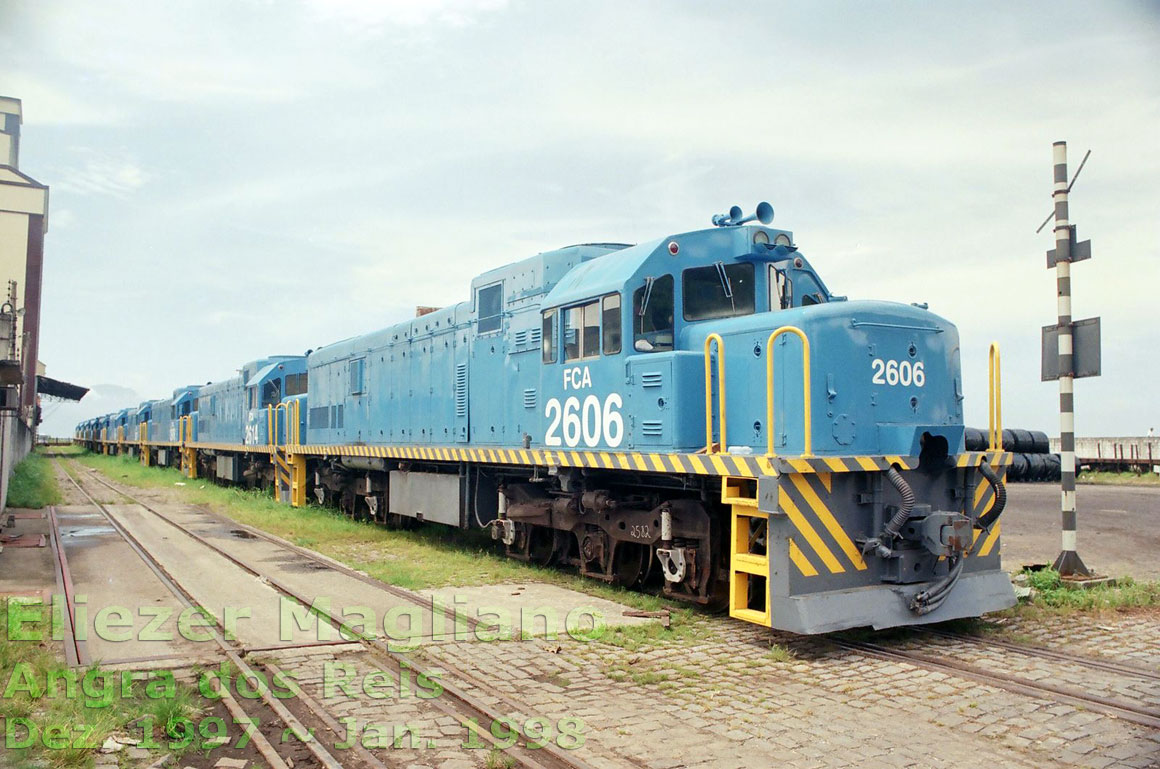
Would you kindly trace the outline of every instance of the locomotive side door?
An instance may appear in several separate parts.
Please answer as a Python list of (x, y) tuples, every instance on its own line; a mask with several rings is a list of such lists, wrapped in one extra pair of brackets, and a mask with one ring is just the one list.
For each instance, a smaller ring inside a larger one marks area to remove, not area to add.
[(469, 438), (469, 373), (470, 345), (466, 343), (456, 343), (454, 347), (454, 369), (455, 373), (454, 384), (454, 416), (453, 425), (454, 439), (456, 443), (467, 443)]

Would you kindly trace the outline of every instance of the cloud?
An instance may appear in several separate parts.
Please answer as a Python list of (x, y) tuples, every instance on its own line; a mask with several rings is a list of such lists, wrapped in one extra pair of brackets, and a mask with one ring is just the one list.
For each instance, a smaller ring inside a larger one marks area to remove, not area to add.
[(64, 167), (61, 178), (54, 181), (52, 186), (84, 196), (91, 195), (101, 195), (124, 199), (148, 183), (153, 176), (140, 166), (128, 153), (100, 150), (88, 147), (75, 147), (70, 151), (78, 157), (77, 161)]
[[(467, 300), (470, 279), (485, 270), (575, 241), (638, 241), (708, 225), (709, 214), (767, 198), (835, 293), (922, 302), (960, 326), (969, 415), (984, 415), (986, 344), (996, 337), (1004, 348), (1010, 424), (1053, 428), (1051, 386), (1038, 383), (1038, 329), (1054, 317), (1054, 276), (1042, 267), (1050, 236), (1032, 232), (1050, 208), (1050, 143), (1066, 137), (1076, 162), (1088, 146), (1095, 150), (1073, 197), (1072, 216), (1096, 250), (1092, 261), (1076, 267), (1076, 316), (1104, 315), (1105, 378), (1082, 383), (1092, 429), (1126, 430), (1157, 407), (1130, 384), (1160, 377), (1158, 365), (1131, 351), (1155, 347), (1151, 286), (1160, 282), (1156, 134), (1160, 119), (1160, 83), (1155, 66), (1157, 14), (1129, 4), (1041, 4), (966, 14), (939, 7), (743, 3), (727, 15), (704, 4), (660, 2), (510, 3), (493, 0), (300, 0), (292, 5), (250, 0), (44, 2), (19, 4), (21, 24), (0, 26), (5, 81), (26, 90), (22, 166), (53, 188), (53, 211), (71, 211), (72, 224), (53, 229), (46, 262), (43, 349), (50, 368), (66, 363), (95, 381), (121, 381), (157, 397), (182, 382), (219, 378), (260, 354), (313, 347), (406, 317), (414, 306)], [(144, 355), (108, 355), (127, 344)]]
[(304, 0), (304, 5), (309, 12), (323, 20), (339, 22), (350, 30), (357, 30), (364, 34), (381, 32), (385, 27), (417, 27), (430, 24), (457, 26), (467, 26), (484, 14), (497, 12), (507, 6), (507, 0)]

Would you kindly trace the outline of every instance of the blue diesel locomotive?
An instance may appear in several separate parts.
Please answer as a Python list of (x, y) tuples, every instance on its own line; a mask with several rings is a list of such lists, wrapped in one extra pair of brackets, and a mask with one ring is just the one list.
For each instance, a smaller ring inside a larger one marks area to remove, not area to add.
[(1002, 478), (1010, 457), (994, 439), (988, 452), (965, 452), (958, 334), (954, 325), (921, 306), (835, 297), (794, 243), (792, 233), (770, 227), (773, 210), (766, 203), (746, 219), (738, 208), (713, 218), (714, 227), (634, 245), (592, 243), (551, 251), (484, 273), (471, 282), (471, 300), (298, 356), (275, 356), (248, 363), (234, 379), (175, 391), (172, 400), (151, 402), (113, 416), (113, 433), (100, 418), (78, 426), (77, 438), (97, 450), (137, 450), (145, 463), (180, 464), (186, 473), (251, 485), (273, 484), (282, 500), (302, 506), (308, 497), (387, 524), (427, 521), (460, 527), (487, 527), (516, 559), (572, 565), (586, 576), (630, 587), (659, 581), (666, 596), (706, 604), (723, 601), (739, 619), (800, 633), (917, 624), (980, 614), (1013, 605), (1013, 592), (999, 561), (999, 516), (1006, 501)]

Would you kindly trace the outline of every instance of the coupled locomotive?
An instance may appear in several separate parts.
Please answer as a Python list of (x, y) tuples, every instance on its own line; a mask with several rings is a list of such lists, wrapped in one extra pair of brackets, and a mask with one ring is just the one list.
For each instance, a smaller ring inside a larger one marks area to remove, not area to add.
[(702, 604), (724, 601), (736, 618), (798, 633), (927, 623), (982, 614), (1014, 604), (1013, 589), (1000, 565), (999, 518), (1006, 500), (1002, 477), (1011, 457), (994, 438), (988, 451), (965, 451), (959, 342), (956, 326), (920, 305), (848, 299), (832, 293), (786, 231), (771, 227), (773, 210), (764, 203), (748, 218), (736, 207), (705, 228), (634, 245), (591, 243), (545, 252), (475, 277), (468, 301), (298, 356), (274, 356), (245, 364), (238, 378), (175, 390), (172, 398), (78, 425), (77, 439), (98, 450), (139, 452), (143, 463), (178, 464), (188, 473), (246, 485), (274, 485), (280, 498), (297, 506), (313, 499), (392, 526), (417, 521), (489, 529), (512, 557), (544, 564), (569, 563), (586, 576), (629, 587), (659, 582), (666, 596)]

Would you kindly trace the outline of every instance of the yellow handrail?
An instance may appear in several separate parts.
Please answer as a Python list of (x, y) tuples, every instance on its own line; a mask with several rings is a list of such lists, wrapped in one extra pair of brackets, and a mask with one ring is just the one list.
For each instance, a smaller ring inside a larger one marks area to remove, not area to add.
[[(284, 420), (288, 413), (287, 404), (283, 403), (274, 404), (275, 421), (275, 428), (277, 428), (278, 422), (278, 411), (283, 410), (287, 410), (283, 415)], [(275, 432), (271, 443), (276, 447), (284, 444), (279, 444), (277, 432)], [(289, 438), (288, 420), (286, 420), (287, 429), (286, 430), (286, 437)]]
[(274, 422), (274, 409), (271, 405), (266, 407), (267, 415), (267, 445), (273, 445), (275, 441)]
[(804, 422), (804, 447), (803, 458), (812, 456), (811, 418), (810, 363), (810, 346), (808, 338), (801, 329), (791, 326), (782, 326), (771, 333), (768, 338), (766, 347), (767, 361), (767, 405), (768, 455), (774, 456), (774, 389), (773, 378), (774, 364), (773, 345), (776, 338), (785, 333), (791, 333), (799, 337), (802, 343)]
[(1001, 394), (1001, 371), (1000, 350), (998, 342), (994, 342), (990, 345), (989, 359), (989, 451), (1002, 451), (1002, 417)]
[(293, 400), (294, 408), (294, 445), (301, 445), (301, 400)]
[(711, 376), (712, 371), (711, 362), (711, 346), (715, 340), (717, 347), (718, 395), (718, 404), (721, 437), (720, 444), (721, 451), (727, 451), (726, 434), (726, 404), (724, 350), (724, 342), (720, 335), (711, 332), (706, 338), (704, 348), (705, 390), (706, 424), (706, 453), (714, 453), (713, 446)]

